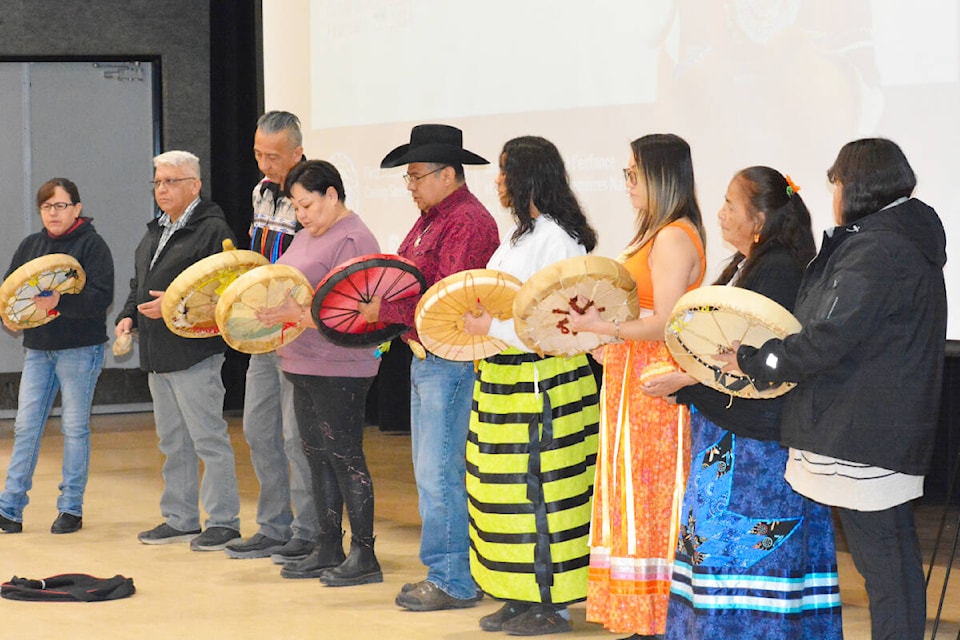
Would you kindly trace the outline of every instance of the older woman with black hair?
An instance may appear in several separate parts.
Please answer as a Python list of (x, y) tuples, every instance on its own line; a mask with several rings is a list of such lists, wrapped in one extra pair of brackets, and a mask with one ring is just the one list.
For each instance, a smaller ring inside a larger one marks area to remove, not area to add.
[[(494, 335), (512, 348), (479, 362), (466, 453), (471, 545), (470, 560), (472, 575), (481, 589), (506, 604), (480, 620), (481, 629), (517, 635), (542, 635), (571, 630), (567, 605), (586, 598), (590, 508), (597, 444), (599, 411), (596, 381), (584, 354), (568, 357), (538, 356), (518, 339), (512, 320), (500, 321), (485, 312), (478, 318), (469, 313), (464, 316), (465, 329), (473, 335)], [(489, 260), (488, 267), (511, 274), (523, 282), (555, 261), (583, 255), (593, 249), (597, 240), (570, 186), (563, 161), (555, 145), (541, 137), (525, 136), (507, 141), (500, 155), (500, 172), (496, 180), (500, 204), (511, 211), (517, 225)]]
[(936, 211), (912, 196), (917, 178), (900, 148), (888, 139), (858, 139), (844, 146), (827, 175), (834, 187), (835, 227), (825, 233), (819, 254), (809, 265), (798, 295), (795, 314), (804, 327), (799, 333), (755, 347), (743, 345), (727, 360), (758, 382), (798, 382), (797, 388), (787, 395), (781, 423), (781, 441), (790, 448), (785, 477), (796, 491), (818, 502), (836, 506), (856, 566), (865, 579), (874, 639), (921, 640), (925, 629), (925, 584), (911, 501), (923, 494), (923, 476), (929, 469), (937, 423), (946, 336), (945, 233)]
[[(830, 508), (797, 494), (782, 477), (788, 451), (779, 444), (783, 397), (767, 399), (735, 398), (698, 383), (688, 373), (678, 372), (655, 377), (642, 390), (658, 398), (675, 394), (678, 402), (691, 406), (692, 457), (681, 513), (681, 529), (673, 571), (666, 638), (681, 640), (718, 640), (739, 636), (746, 627), (758, 638), (837, 640), (842, 637), (839, 585)], [(714, 284), (741, 287), (761, 294), (792, 310), (805, 267), (815, 254), (810, 215), (794, 183), (771, 167), (753, 166), (738, 172), (731, 181), (718, 216), (724, 240), (738, 249)]]

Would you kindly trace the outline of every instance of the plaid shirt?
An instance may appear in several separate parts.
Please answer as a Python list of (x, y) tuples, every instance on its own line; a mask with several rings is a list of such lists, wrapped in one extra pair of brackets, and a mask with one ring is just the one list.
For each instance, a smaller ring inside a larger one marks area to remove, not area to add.
[(163, 228), (157, 247), (150, 264), (150, 268), (152, 268), (163, 249), (175, 232), (184, 227), (190, 216), (200, 201), (198, 196), (194, 201), (190, 203), (182, 215), (178, 218), (176, 222), (172, 222), (170, 216), (164, 211), (158, 219), (158, 224)]

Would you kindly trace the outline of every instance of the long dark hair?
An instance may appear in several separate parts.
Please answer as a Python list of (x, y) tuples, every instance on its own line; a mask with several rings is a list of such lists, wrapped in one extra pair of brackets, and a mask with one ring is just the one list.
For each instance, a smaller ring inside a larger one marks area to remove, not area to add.
[[(738, 172), (733, 179), (741, 182), (748, 201), (748, 211), (752, 217), (763, 211), (765, 221), (750, 251), (750, 256), (739, 270), (741, 282), (767, 253), (779, 247), (785, 248), (803, 270), (816, 252), (809, 212), (800, 195), (794, 191), (783, 175), (774, 169), (764, 166), (752, 166)], [(739, 250), (732, 258), (714, 284), (726, 284), (737, 274), (739, 265), (745, 256)]]
[(916, 185), (916, 176), (900, 147), (892, 141), (881, 138), (866, 138), (850, 142), (843, 146), (827, 174), (830, 183), (840, 182), (842, 186), (842, 223), (848, 224), (880, 210), (901, 197), (910, 197)]
[(706, 242), (700, 209), (696, 199), (694, 175), (690, 148), (687, 142), (675, 134), (648, 134), (631, 142), (631, 149), (639, 169), (638, 179), (645, 180), (647, 195), (647, 206), (638, 213), (637, 231), (629, 246), (628, 255), (634, 254), (663, 228), (673, 222), (686, 217), (696, 229), (705, 248)]
[(549, 215), (562, 228), (590, 252), (595, 248), (597, 241), (596, 233), (588, 222), (579, 202), (571, 189), (564, 163), (555, 145), (542, 137), (524, 136), (507, 141), (500, 155), (500, 169), (503, 174), (510, 208), (518, 226), (511, 238), (511, 244), (533, 229), (534, 222), (530, 215), (530, 206), (534, 206), (542, 213)]

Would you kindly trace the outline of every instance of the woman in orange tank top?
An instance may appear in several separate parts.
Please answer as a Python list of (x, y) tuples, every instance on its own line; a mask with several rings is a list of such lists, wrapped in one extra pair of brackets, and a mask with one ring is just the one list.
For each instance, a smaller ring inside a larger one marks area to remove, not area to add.
[(640, 372), (652, 363), (673, 361), (664, 343), (664, 328), (672, 308), (683, 293), (700, 286), (705, 270), (704, 234), (696, 194), (689, 144), (674, 134), (654, 134), (635, 139), (624, 175), (632, 203), (637, 212), (637, 232), (621, 259), (637, 282), (641, 310), (640, 319), (617, 323), (604, 321), (593, 308), (577, 319), (572, 313), (570, 328), (618, 338), (603, 349), (604, 374), (601, 402), (602, 415), (591, 529), (591, 550), (586, 619), (600, 623), (613, 632), (634, 634), (629, 638), (651, 637), (664, 633), (684, 481), (689, 462), (688, 412), (686, 408), (641, 393)]

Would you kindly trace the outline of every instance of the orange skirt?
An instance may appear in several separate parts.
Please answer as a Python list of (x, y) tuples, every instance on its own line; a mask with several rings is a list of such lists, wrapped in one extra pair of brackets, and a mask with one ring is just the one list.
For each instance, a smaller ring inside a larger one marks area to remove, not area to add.
[(640, 391), (639, 378), (641, 370), (650, 363), (673, 360), (663, 342), (628, 342), (605, 347), (600, 433), (591, 532), (591, 549), (587, 603), (587, 621), (601, 623), (612, 632), (651, 635), (664, 633), (685, 479), (690, 457), (689, 414), (685, 407), (647, 396)]

